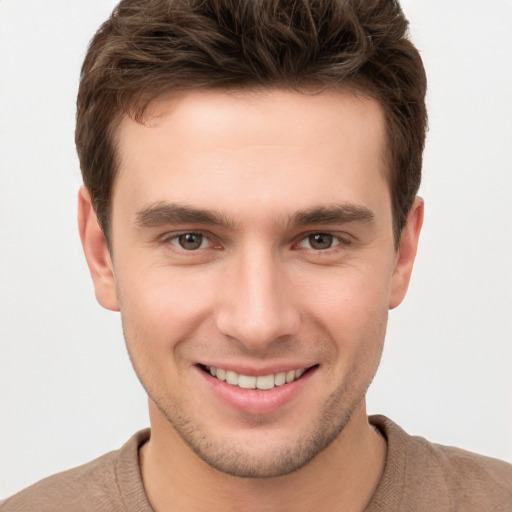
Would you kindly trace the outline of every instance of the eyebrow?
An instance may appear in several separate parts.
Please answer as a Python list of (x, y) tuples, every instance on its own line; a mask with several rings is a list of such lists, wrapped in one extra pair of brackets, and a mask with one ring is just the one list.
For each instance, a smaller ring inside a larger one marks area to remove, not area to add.
[[(144, 207), (136, 213), (136, 225), (140, 227), (152, 228), (165, 225), (180, 224), (197, 224), (223, 226), (231, 229), (236, 225), (235, 221), (217, 212), (173, 203), (159, 202), (154, 204)], [(321, 224), (342, 224), (356, 222), (370, 223), (374, 221), (375, 215), (371, 210), (363, 206), (350, 204), (316, 207), (295, 213), (288, 220), (288, 225), (300, 227), (308, 225)]]
[(347, 204), (324, 207), (313, 208), (302, 212), (298, 212), (291, 217), (290, 224), (298, 226), (303, 226), (313, 224), (333, 224), (337, 223), (341, 224), (355, 222), (370, 223), (375, 220), (375, 214), (369, 209), (363, 206)]
[(188, 224), (219, 225), (231, 227), (235, 224), (230, 219), (218, 213), (209, 210), (199, 209), (184, 205), (162, 202), (141, 208), (136, 214), (136, 224), (140, 227), (145, 227), (150, 228), (170, 224)]

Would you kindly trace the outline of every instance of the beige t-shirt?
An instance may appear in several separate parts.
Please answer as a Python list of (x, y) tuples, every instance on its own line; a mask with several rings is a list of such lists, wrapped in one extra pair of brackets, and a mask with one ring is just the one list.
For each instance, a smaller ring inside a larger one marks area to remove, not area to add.
[[(471, 453), (455, 448), (433, 444), (420, 437), (409, 436), (398, 426), (384, 416), (374, 416), (369, 419), (383, 434), (388, 444), (386, 464), (382, 478), (366, 512), (512, 512), (512, 465), (505, 462)], [(134, 435), (120, 450), (111, 452), (87, 464), (45, 479), (7, 499), (0, 506), (0, 512), (38, 511), (44, 512), (153, 512), (144, 490), (138, 460), (139, 447), (149, 438), (150, 430), (144, 430)]]

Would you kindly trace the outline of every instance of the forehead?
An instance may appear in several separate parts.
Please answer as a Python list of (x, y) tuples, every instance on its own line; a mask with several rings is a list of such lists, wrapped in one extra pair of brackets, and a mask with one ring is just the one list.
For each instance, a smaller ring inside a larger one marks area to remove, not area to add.
[(312, 138), (323, 139), (327, 146), (334, 137), (339, 141), (362, 130), (368, 133), (374, 128), (372, 135), (380, 137), (384, 122), (383, 111), (378, 101), (354, 87), (320, 90), (307, 86), (300, 92), (287, 89), (264, 88), (223, 90), (200, 90), (164, 94), (150, 102), (143, 115), (144, 121), (140, 123), (125, 115), (121, 123), (120, 134), (121, 139), (124, 131), (140, 128), (175, 128), (173, 135), (178, 138), (180, 134), (187, 135), (187, 129), (193, 129), (198, 137), (206, 134), (209, 138), (214, 132), (217, 139), (211, 143), (224, 142), (227, 147), (232, 147), (238, 143), (245, 145), (244, 135), (249, 132), (254, 141), (264, 144), (277, 141), (285, 143), (303, 142)]
[(384, 120), (381, 106), (374, 100), (348, 91), (330, 90), (317, 94), (307, 94), (291, 91), (270, 89), (253, 91), (198, 91), (162, 96), (149, 105), (144, 123), (139, 123), (127, 116), (121, 122), (117, 138), (119, 173), (114, 186), (113, 207), (117, 196), (141, 206), (148, 202), (169, 201), (189, 204), (198, 201), (201, 208), (231, 207), (235, 209), (267, 206), (274, 209), (276, 204), (295, 209), (294, 200), (302, 203), (300, 207), (318, 206), (319, 198), (329, 202), (356, 202), (387, 189), (384, 152)]

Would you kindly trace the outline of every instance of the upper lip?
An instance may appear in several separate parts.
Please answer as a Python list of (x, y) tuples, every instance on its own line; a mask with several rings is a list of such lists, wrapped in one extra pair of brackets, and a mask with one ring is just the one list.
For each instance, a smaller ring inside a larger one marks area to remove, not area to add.
[(318, 364), (319, 363), (301, 362), (297, 362), (277, 363), (269, 365), (265, 365), (264, 367), (245, 364), (236, 364), (224, 362), (209, 362), (207, 363), (199, 363), (199, 366), (206, 367), (212, 367), (223, 370), (236, 372), (238, 374), (257, 377), (280, 373), (300, 369), (308, 369)]

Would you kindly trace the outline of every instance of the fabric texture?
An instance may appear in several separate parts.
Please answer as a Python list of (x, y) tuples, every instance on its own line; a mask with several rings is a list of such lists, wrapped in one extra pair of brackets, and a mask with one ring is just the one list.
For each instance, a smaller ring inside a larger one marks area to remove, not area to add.
[[(384, 473), (371, 501), (365, 512), (456, 512), (512, 512), (512, 465), (502, 461), (471, 453), (460, 449), (433, 444), (423, 438), (408, 435), (400, 427), (384, 416), (372, 416), (369, 421), (377, 427), (387, 441), (388, 447)], [(19, 512), (23, 511), (54, 512), (153, 512), (145, 493), (140, 471), (138, 454), (140, 446), (149, 439), (150, 433), (149, 429), (137, 432), (120, 450), (111, 452), (83, 466), (49, 477), (14, 495), (0, 504), (0, 512)]]

